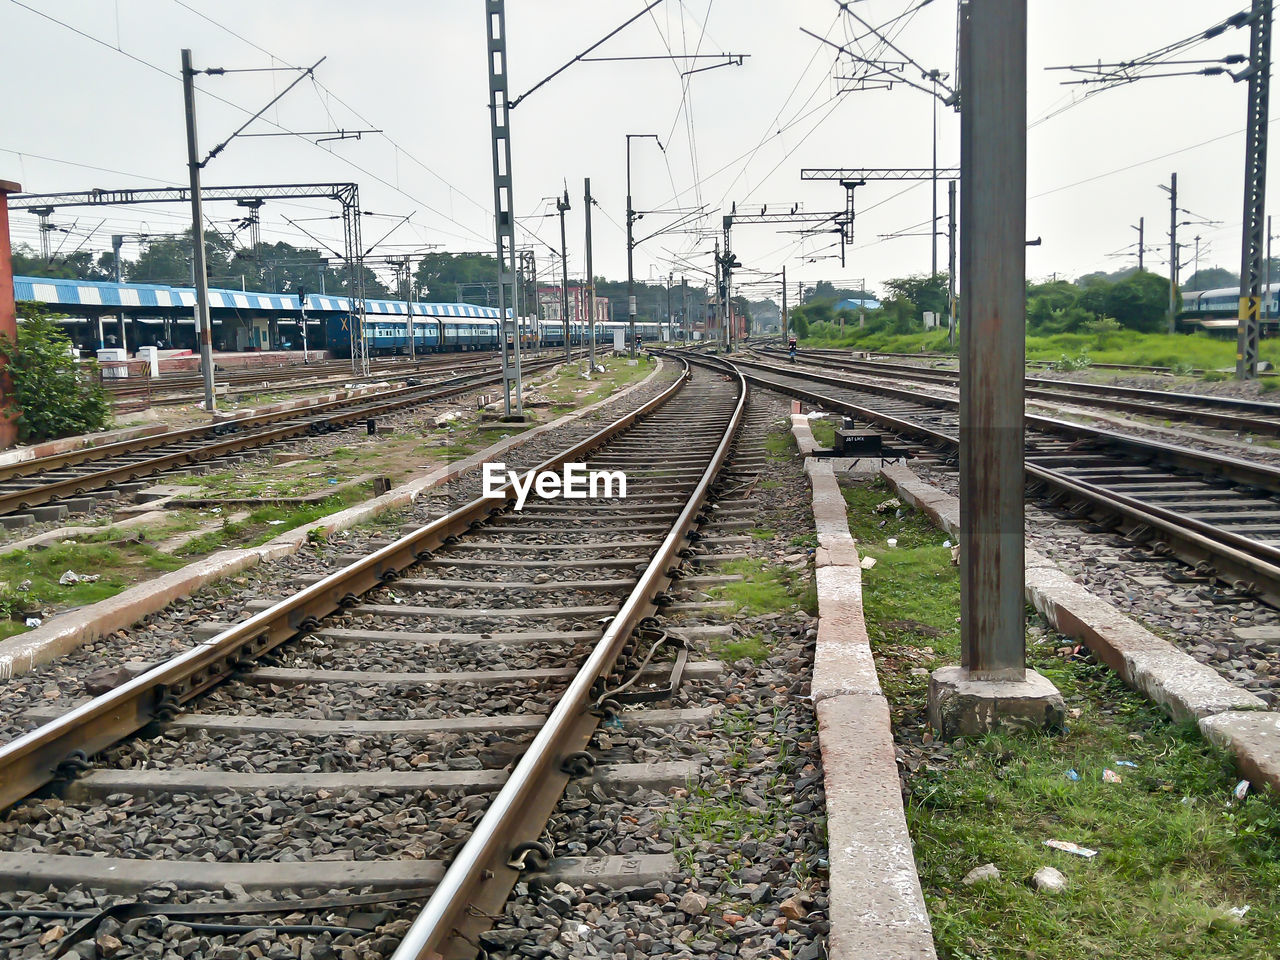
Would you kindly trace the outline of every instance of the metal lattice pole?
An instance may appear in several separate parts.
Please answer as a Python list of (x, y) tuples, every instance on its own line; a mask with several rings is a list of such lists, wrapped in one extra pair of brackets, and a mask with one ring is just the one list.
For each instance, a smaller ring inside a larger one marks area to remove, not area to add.
[(367, 340), (365, 329), (364, 273), (358, 188), (353, 184), (340, 197), (344, 230), (344, 257), (348, 278), (348, 325), (352, 370), (358, 376), (367, 377), (370, 373)]
[(512, 186), (505, 14), (505, 0), (485, 0), (485, 14), (488, 43), (488, 61), (496, 246), (499, 271), (498, 307), (504, 390), (504, 411), (507, 416), (523, 416), (519, 337), (514, 335), (508, 344), (509, 321), (506, 303), (515, 304), (514, 290), (507, 290), (514, 285), (516, 268), (515, 223)]
[(1270, 73), (1271, 61), (1270, 53), (1273, 7), (1273, 0), (1253, 0), (1248, 76), (1249, 90), (1246, 134), (1241, 281), (1237, 362), (1236, 375), (1238, 379), (1257, 379), (1260, 323), (1259, 318), (1264, 261), (1265, 195)]

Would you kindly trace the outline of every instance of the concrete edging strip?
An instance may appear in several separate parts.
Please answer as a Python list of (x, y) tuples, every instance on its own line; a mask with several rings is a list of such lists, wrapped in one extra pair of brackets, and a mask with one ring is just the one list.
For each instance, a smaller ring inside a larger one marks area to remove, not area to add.
[[(828, 956), (835, 960), (935, 960), (936, 954), (903, 808), (889, 708), (879, 685), (863, 615), (860, 558), (848, 528), (846, 505), (830, 462), (807, 457), (804, 465), (813, 490), (813, 510), (819, 545), (815, 557), (819, 618), (811, 692), (817, 715), (827, 809), (830, 865)], [(807, 417), (794, 413), (791, 427), (801, 452), (812, 452), (815, 446)]]
[(660, 359), (654, 370), (643, 379), (588, 406), (521, 433), (504, 438), (469, 456), (402, 484), (383, 495), (282, 534), (257, 547), (223, 550), (181, 568), (138, 584), (110, 598), (54, 616), (39, 627), (0, 642), (0, 680), (17, 676), (115, 631), (123, 629), (208, 584), (240, 572), (263, 561), (276, 560), (298, 552), (318, 529), (326, 537), (367, 521), (391, 509), (408, 506), (425, 491), (448, 482), (480, 464), (486, 463), (529, 441), (622, 398), (650, 383), (664, 367)]
[[(1163, 708), (1176, 720), (1197, 720), (1206, 738), (1233, 753), (1241, 769), (1280, 790), (1280, 714), (1265, 712), (1266, 702), (1229, 682), (1210, 667), (1195, 660), (1071, 578), (1048, 557), (1032, 549), (1026, 549), (1026, 598), (1054, 629), (1066, 636), (1082, 641), (1127, 683)], [(959, 538), (959, 500), (920, 479), (907, 467), (895, 464), (880, 471), (902, 499), (926, 514), (948, 533)]]

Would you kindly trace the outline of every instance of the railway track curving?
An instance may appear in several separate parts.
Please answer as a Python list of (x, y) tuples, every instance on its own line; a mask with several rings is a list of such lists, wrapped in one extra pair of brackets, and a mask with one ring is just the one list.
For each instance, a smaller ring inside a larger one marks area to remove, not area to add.
[[(743, 378), (688, 368), (678, 381), (646, 404), (540, 464), (558, 471), (567, 461), (628, 474), (626, 498), (529, 502), (517, 512), (510, 483), (498, 499), (475, 499), (275, 601), (260, 601), (251, 616), (0, 747), (0, 808), (13, 807), (0, 825), (0, 888), (63, 891), (31, 912), (67, 922), (59, 953), (110, 928), (162, 914), (189, 927), (243, 934), (284, 918), (278, 929), (325, 941), (302, 955), (334, 957), (333, 938), (373, 936), (357, 922), (365, 906), (395, 913), (396, 958), (472, 957), (515, 882), (548, 870), (641, 883), (653, 857), (621, 857), (605, 864), (557, 857), (542, 841), (547, 820), (571, 778), (592, 778), (600, 784), (685, 783), (690, 763), (595, 765), (589, 748), (599, 724), (669, 727), (706, 721), (699, 710), (625, 710), (625, 704), (668, 700), (678, 685), (708, 683), (715, 665), (689, 661), (680, 629), (669, 625), (687, 606), (673, 597), (696, 565), (723, 551), (711, 519), (713, 498), (743, 485), (741, 475), (721, 476), (743, 414), (747, 388)], [(84, 911), (87, 889), (130, 894), (121, 905)], [(233, 897), (195, 904), (163, 903), (176, 889)], [(248, 899), (241, 888), (275, 891), (273, 900)], [(386, 736), (411, 741), (412, 749), (383, 749)]]
[[(1029, 496), (1062, 504), (1078, 519), (1121, 534), (1138, 549), (1159, 558), (1176, 558), (1194, 569), (1195, 575), (1280, 608), (1280, 468), (1144, 439), (1055, 418), (1027, 415), (1026, 471)], [(798, 370), (794, 367), (734, 358), (732, 364), (750, 381), (918, 443), (914, 453), (953, 462), (959, 441), (959, 401), (883, 384)], [(695, 362), (722, 368), (724, 361), (694, 358)]]
[[(86, 502), (78, 499), (99, 491), (113, 497), (125, 485), (171, 470), (212, 461), (295, 438), (328, 433), (429, 402), (455, 396), (500, 380), (500, 370), (487, 369), (396, 388), (373, 395), (331, 400), (294, 411), (265, 413), (113, 443), (83, 448), (0, 466), (0, 516), (59, 501), (71, 501), (73, 507)], [(549, 369), (564, 360), (560, 356), (531, 362), (524, 367), (531, 372)]]

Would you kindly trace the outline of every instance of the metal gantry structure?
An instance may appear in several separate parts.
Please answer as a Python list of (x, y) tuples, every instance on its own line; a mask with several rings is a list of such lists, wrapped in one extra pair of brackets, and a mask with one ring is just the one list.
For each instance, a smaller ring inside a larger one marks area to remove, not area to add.
[(1268, 139), (1273, 0), (1253, 0), (1248, 67), (1245, 72), (1249, 86), (1246, 130), (1240, 303), (1236, 376), (1241, 379), (1256, 379), (1258, 371), (1261, 297), (1265, 271), (1266, 225), (1266, 166)]
[[(346, 323), (351, 340), (353, 372), (362, 376), (368, 373), (367, 343), (364, 333), (364, 261), (361, 243), (359, 188), (354, 182), (331, 182), (325, 183), (269, 184), (211, 187), (202, 185), (198, 193), (202, 202), (259, 200), (263, 201), (314, 198), (333, 200), (340, 204), (344, 230), (343, 258), (347, 275), (348, 315)], [(36, 194), (18, 194), (10, 197), (10, 209), (37, 210), (43, 208), (122, 206), (159, 203), (191, 203), (191, 190), (187, 187), (124, 189)]]
[(515, 233), (516, 225), (512, 195), (512, 176), (509, 116), (510, 106), (507, 64), (505, 0), (484, 0), (488, 48), (488, 63), (496, 248), (499, 267), (498, 304), (501, 334), (499, 338), (502, 355), (504, 410), (506, 416), (523, 417), (522, 381), (520, 367), (520, 340), (517, 321), (515, 325), (516, 334), (508, 338), (511, 321), (507, 314), (508, 303), (514, 316), (516, 304), (515, 288), (517, 271)]

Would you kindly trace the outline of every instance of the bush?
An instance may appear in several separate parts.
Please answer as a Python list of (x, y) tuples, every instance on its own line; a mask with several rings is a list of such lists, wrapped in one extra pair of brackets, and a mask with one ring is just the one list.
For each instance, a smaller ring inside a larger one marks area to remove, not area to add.
[(1051, 363), (1051, 369), (1057, 372), (1068, 372), (1077, 371), (1089, 368), (1092, 364), (1091, 358), (1085, 354), (1079, 354), (1074, 356), (1070, 356), (1063, 354), (1060, 359)]
[(82, 377), (77, 363), (70, 352), (71, 342), (52, 318), (42, 313), (35, 313), (25, 317), (18, 325), (17, 344), (0, 339), (0, 351), (8, 356), (8, 369), (12, 379), (15, 404), (19, 411), (17, 421), (19, 441), (35, 442), (102, 429), (110, 421), (110, 403), (100, 385)]

